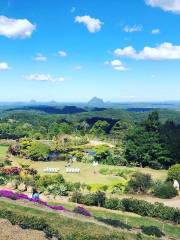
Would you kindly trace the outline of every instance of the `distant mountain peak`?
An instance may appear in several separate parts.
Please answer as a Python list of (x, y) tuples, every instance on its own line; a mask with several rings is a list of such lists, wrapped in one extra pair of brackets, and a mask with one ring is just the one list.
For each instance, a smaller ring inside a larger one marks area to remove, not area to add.
[(104, 106), (105, 103), (104, 103), (103, 99), (97, 97), (93, 97), (88, 103), (89, 106), (93, 106), (97, 107), (100, 106)]

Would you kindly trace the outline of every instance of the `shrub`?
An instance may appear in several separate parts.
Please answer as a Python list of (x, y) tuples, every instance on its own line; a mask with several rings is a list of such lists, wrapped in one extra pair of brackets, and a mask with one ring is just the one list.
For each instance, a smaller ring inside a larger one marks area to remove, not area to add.
[(178, 224), (179, 222), (180, 224), (180, 210), (177, 208), (169, 207), (159, 203), (152, 204), (143, 200), (139, 200), (131, 198), (126, 198), (121, 200), (122, 202), (123, 208), (124, 206), (125, 211), (132, 212), (138, 214), (142, 216), (156, 217), (165, 220), (169, 220), (174, 222)]
[(76, 213), (89, 217), (91, 217), (91, 213), (89, 211), (82, 207), (78, 206), (76, 207), (75, 207), (73, 211)]
[(174, 188), (172, 183), (170, 182), (157, 182), (154, 186), (153, 192), (155, 196), (161, 198), (165, 199), (169, 199), (174, 197), (177, 196), (178, 193), (176, 189)]
[(54, 229), (42, 218), (37, 217), (33, 216), (27, 216), (7, 210), (2, 209), (4, 210), (0, 210), (0, 218), (3, 218), (9, 220), (13, 225), (17, 225), (16, 224), (25, 229), (32, 229), (39, 230), (45, 232), (46, 236), (49, 237), (53, 237), (53, 236), (59, 239), (61, 239), (61, 237), (58, 231)]
[(70, 199), (70, 201), (77, 203), (82, 203), (82, 201), (83, 195), (78, 191), (74, 191)]
[(147, 174), (145, 174), (137, 172), (138, 173), (134, 173), (128, 184), (127, 188), (125, 189), (129, 192), (136, 193), (146, 193), (150, 188), (152, 184), (152, 182), (151, 175)]
[(30, 158), (35, 161), (43, 161), (47, 160), (49, 152), (50, 152), (49, 146), (46, 144), (45, 144), (38, 142), (32, 142), (30, 146), (26, 149), (28, 149), (28, 153), (27, 153)]
[(106, 197), (105, 206), (104, 207), (108, 209), (117, 210), (122, 210), (123, 212), (124, 208), (122, 204), (121, 200), (120, 200), (117, 198), (111, 198), (107, 199)]
[(164, 236), (164, 234), (158, 227), (154, 226), (141, 226), (142, 232), (147, 235), (154, 236), (159, 238), (163, 236)]
[(55, 196), (59, 195), (62, 196), (66, 196), (68, 195), (67, 188), (64, 184), (54, 183), (56, 184), (49, 185), (47, 189), (49, 193), (54, 195)]
[(171, 166), (168, 171), (168, 180), (172, 180), (170, 181), (177, 180), (180, 184), (180, 164), (176, 164), (176, 165)]
[(12, 165), (12, 161), (7, 159), (7, 160), (4, 161), (4, 165), (7, 166), (11, 166)]
[(0, 185), (3, 185), (7, 183), (7, 179), (5, 177), (1, 176), (0, 177)]
[(2, 162), (0, 162), (0, 168), (4, 167), (5, 164)]
[(65, 182), (65, 181), (62, 175), (60, 174), (58, 174), (53, 176), (47, 175), (43, 176), (38, 179), (36, 183), (38, 187), (42, 187), (46, 188), (50, 185), (58, 183), (59, 184), (64, 184)]
[(19, 175), (21, 171), (21, 168), (15, 167), (11, 167), (9, 168), (2, 168), (0, 171), (2, 175), (7, 176)]

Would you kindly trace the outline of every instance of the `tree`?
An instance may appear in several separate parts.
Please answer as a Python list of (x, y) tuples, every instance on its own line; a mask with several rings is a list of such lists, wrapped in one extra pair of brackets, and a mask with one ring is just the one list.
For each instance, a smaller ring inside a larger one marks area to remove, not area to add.
[(98, 120), (93, 126), (90, 131), (91, 133), (97, 136), (101, 136), (105, 135), (107, 130), (109, 126), (109, 123), (106, 121)]
[(171, 166), (168, 171), (168, 180), (174, 181), (172, 180), (177, 180), (179, 183), (180, 185), (180, 164), (176, 164), (176, 165)]
[(151, 175), (147, 174), (142, 174), (144, 173), (136, 172), (138, 173), (134, 173), (128, 184), (127, 189), (128, 192), (139, 193), (146, 193), (150, 188), (152, 184), (152, 180)]
[(49, 146), (46, 144), (45, 144), (38, 142), (32, 142), (31, 146), (28, 147), (28, 155), (32, 160), (37, 161), (43, 161), (47, 160), (49, 152), (50, 152)]
[(160, 124), (156, 113), (152, 113), (148, 118), (148, 120), (144, 122), (139, 125), (137, 125), (132, 129), (129, 131), (126, 137), (125, 156), (129, 163), (136, 165), (138, 165), (144, 167), (148, 166), (157, 169), (164, 168), (168, 168), (170, 164), (171, 160), (169, 152), (165, 147), (161, 140), (159, 129)]

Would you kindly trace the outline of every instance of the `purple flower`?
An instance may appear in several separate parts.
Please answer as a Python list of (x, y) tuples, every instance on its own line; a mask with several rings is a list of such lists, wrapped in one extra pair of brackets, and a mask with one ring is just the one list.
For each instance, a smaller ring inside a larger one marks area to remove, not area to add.
[(13, 191), (7, 190), (0, 190), (0, 197), (11, 198), (9, 199), (15, 200), (24, 199), (32, 202), (37, 203), (41, 205), (48, 206), (46, 207), (56, 210), (58, 210), (62, 211), (67, 210), (63, 207), (65, 206), (49, 205), (48, 204), (48, 203), (39, 199), (36, 199), (28, 197), (29, 196), (21, 193), (14, 193)]
[(19, 199), (24, 199), (29, 200), (29, 197), (27, 195), (19, 193), (16, 193), (14, 194), (17, 201)]
[(14, 192), (7, 190), (0, 190), (0, 197), (4, 197), (12, 199), (14, 199), (15, 196), (13, 195), (15, 195)]
[(90, 217), (92, 216), (90, 212), (84, 208), (80, 206), (78, 206), (74, 208), (76, 209), (72, 210), (76, 213), (81, 214), (85, 216)]
[(56, 210), (61, 210), (61, 211), (65, 210), (64, 206), (60, 206), (54, 205), (55, 206), (52, 205), (48, 205), (49, 208)]

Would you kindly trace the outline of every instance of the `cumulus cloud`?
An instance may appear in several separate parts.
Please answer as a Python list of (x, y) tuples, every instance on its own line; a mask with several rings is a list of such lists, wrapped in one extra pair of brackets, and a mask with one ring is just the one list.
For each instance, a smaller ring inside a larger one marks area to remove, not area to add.
[(180, 1), (178, 0), (145, 0), (146, 4), (151, 6), (154, 7), (158, 7), (164, 10), (164, 11), (168, 11), (176, 13), (180, 13)]
[(85, 25), (90, 33), (94, 33), (100, 31), (103, 23), (98, 19), (93, 18), (87, 15), (85, 16), (76, 16), (75, 19), (75, 23), (81, 23)]
[(26, 19), (17, 19), (9, 18), (5, 16), (0, 16), (0, 35), (10, 38), (27, 38), (31, 36), (33, 32), (36, 28), (36, 26), (31, 23), (31, 22)]
[(62, 50), (60, 50), (59, 52), (58, 50), (58, 55), (62, 57), (66, 57), (67, 56), (67, 52), (66, 52)]
[(47, 61), (47, 57), (40, 53), (38, 53), (35, 57), (34, 59), (37, 61), (42, 61), (43, 62)]
[(159, 34), (160, 33), (160, 29), (154, 29), (150, 32), (153, 34)]
[(61, 82), (65, 80), (65, 78), (63, 77), (53, 77), (49, 74), (31, 74), (29, 75), (23, 76), (24, 79), (29, 80), (38, 81), (42, 81), (57, 82)]
[(125, 32), (130, 33), (137, 32), (141, 32), (143, 29), (144, 28), (140, 25), (136, 25), (130, 26), (126, 25), (123, 29)]
[(4, 62), (0, 62), (0, 71), (5, 71), (10, 69), (9, 65), (7, 64), (9, 63)]
[(122, 49), (116, 49), (114, 52), (115, 55), (119, 57), (123, 57), (123, 56), (135, 59), (146, 60), (155, 60), (153, 61), (162, 60), (175, 60), (180, 59), (180, 45), (174, 45), (171, 43), (166, 42), (154, 47), (147, 47), (149, 46), (144, 47), (141, 51), (137, 51), (131, 46), (126, 47)]
[(121, 71), (126, 71), (127, 69), (120, 60), (115, 59), (116, 60), (109, 61), (104, 62), (106, 63), (104, 64), (109, 65), (115, 70), (119, 71), (123, 72)]

